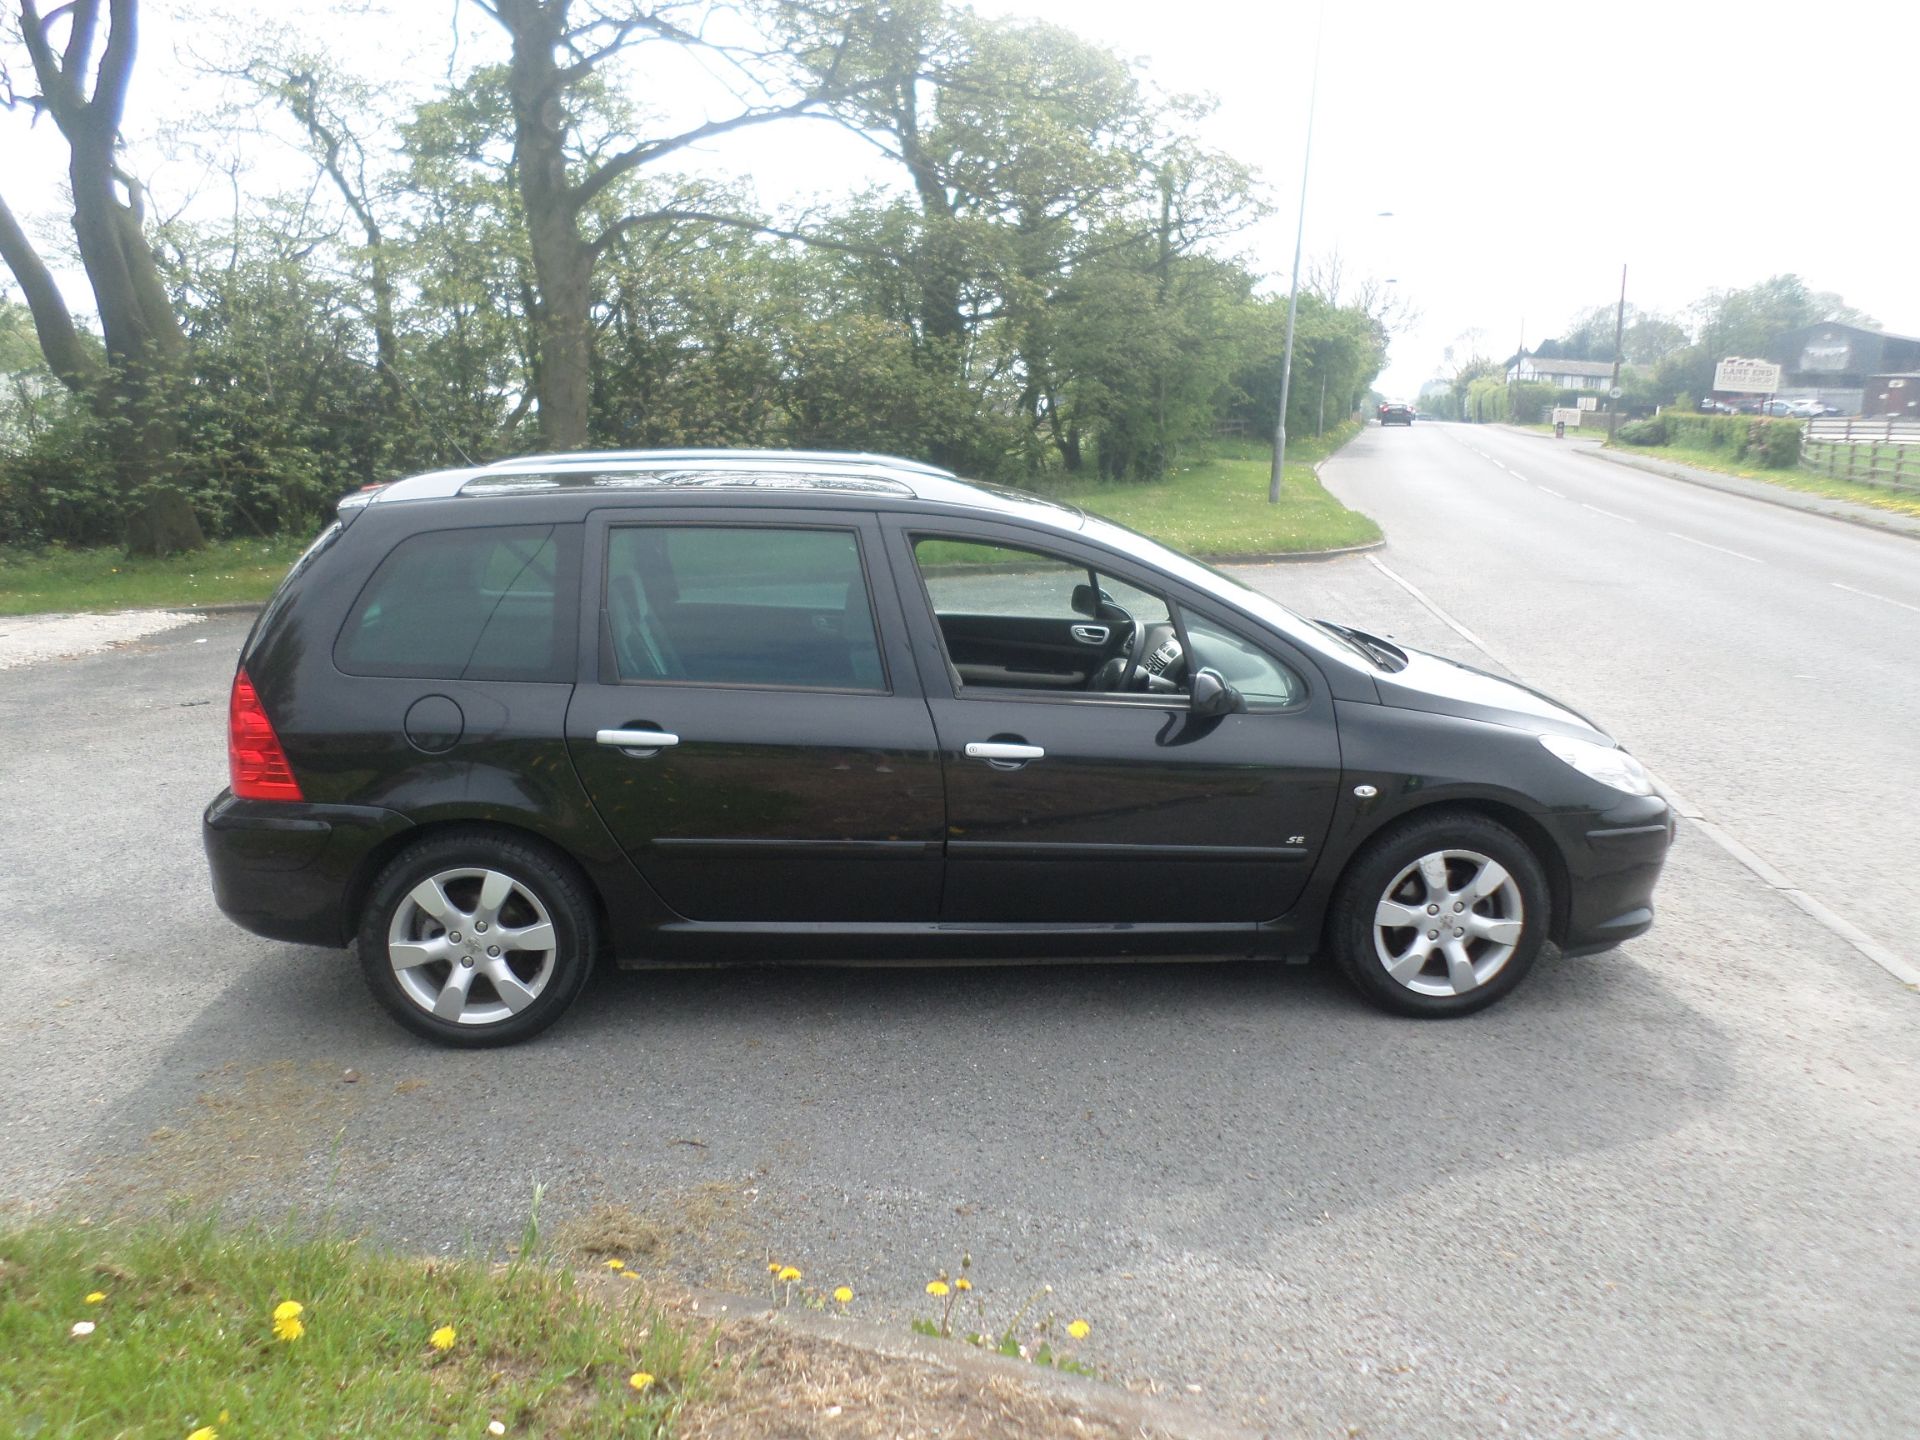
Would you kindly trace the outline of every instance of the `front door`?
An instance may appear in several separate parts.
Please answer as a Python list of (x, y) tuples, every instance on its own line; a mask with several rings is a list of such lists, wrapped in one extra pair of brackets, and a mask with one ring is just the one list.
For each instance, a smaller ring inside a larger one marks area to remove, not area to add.
[[(1090, 549), (1029, 541), (1013, 527), (923, 528), (887, 522), (903, 594), (924, 675), (949, 677), (929, 698), (946, 777), (948, 870), (942, 916), (952, 922), (1212, 924), (1272, 920), (1292, 906), (1327, 838), (1340, 764), (1331, 698), (1304, 657), (1282, 655), (1218, 613), (1184, 605), (1149, 573)], [(1218, 670), (1241, 692), (1245, 711), (1208, 718), (1190, 713), (1187, 691), (1192, 671), (1204, 665)]]
[(648, 882), (681, 915), (700, 921), (931, 922), (938, 914), (944, 803), (935, 736), (903, 637), (891, 578), (876, 563), (880, 535), (871, 518), (850, 512), (790, 512), (738, 507), (738, 519), (656, 510), (601, 515), (588, 527), (589, 588), (599, 640), (597, 663), (575, 691), (567, 722), (569, 752), (596, 809)]

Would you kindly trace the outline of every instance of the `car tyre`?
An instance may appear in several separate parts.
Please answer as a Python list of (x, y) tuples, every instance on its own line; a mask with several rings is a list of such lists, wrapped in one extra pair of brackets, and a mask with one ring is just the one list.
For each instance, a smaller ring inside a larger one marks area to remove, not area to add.
[(1535, 961), (1551, 927), (1551, 890), (1539, 858), (1517, 834), (1490, 818), (1473, 813), (1453, 812), (1414, 818), (1383, 833), (1364, 847), (1344, 876), (1328, 921), (1329, 948), (1339, 969), (1373, 1003), (1398, 1015), (1448, 1019), (1473, 1013), (1495, 1003), (1521, 983)]
[(597, 912), (586, 883), (569, 861), (540, 843), (487, 830), (463, 829), (435, 835), (409, 847), (383, 868), (368, 892), (355, 945), (362, 971), (377, 1001), (404, 1026), (425, 1037), (453, 1047), (480, 1047), (518, 1042), (550, 1026), (576, 999), (591, 971), (599, 943)]

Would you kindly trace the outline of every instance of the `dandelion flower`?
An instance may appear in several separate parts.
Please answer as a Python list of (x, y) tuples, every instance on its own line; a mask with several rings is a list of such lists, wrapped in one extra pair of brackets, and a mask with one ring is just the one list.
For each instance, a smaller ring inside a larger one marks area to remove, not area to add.
[(779, 1281), (789, 1283), (802, 1279), (802, 1272), (797, 1268), (790, 1266), (786, 1266), (779, 1271), (777, 1275)]
[(950, 1288), (944, 1280), (935, 1280), (928, 1283), (925, 1288), (925, 1293), (936, 1298), (948, 1296)]
[(451, 1326), (442, 1326), (432, 1332), (429, 1338), (429, 1342), (434, 1349), (444, 1352), (452, 1348), (457, 1338), (455, 1328)]
[(849, 1286), (842, 1285), (834, 1290), (833, 1297), (837, 1302), (843, 1305), (850, 1303), (854, 1297), (854, 1293)]
[(287, 1300), (276, 1306), (273, 1312), (273, 1317), (276, 1321), (296, 1318), (304, 1312), (304, 1307), (299, 1301)]
[(629, 1378), (629, 1385), (634, 1391), (643, 1393), (655, 1384), (655, 1377), (648, 1372), (640, 1371), (632, 1374)]
[(626, 1268), (623, 1261), (613, 1257), (605, 1262), (605, 1268), (616, 1272), (624, 1270)]
[(89, 1305), (97, 1305), (103, 1302), (106, 1297), (105, 1293), (100, 1291), (94, 1291), (87, 1294), (84, 1298), (85, 1303)]
[(768, 1262), (767, 1269), (770, 1274), (778, 1274), (781, 1269), (786, 1268), (782, 1262), (774, 1260)]
[(70, 1330), (70, 1336), (74, 1338), (84, 1338), (92, 1334), (96, 1327), (94, 1322), (88, 1321), (80, 1321), (74, 1323)]
[(626, 1280), (637, 1280), (640, 1278), (636, 1272), (630, 1269), (624, 1269), (618, 1272), (619, 1278)]
[(1068, 1334), (1075, 1340), (1083, 1340), (1089, 1335), (1091, 1326), (1083, 1319), (1075, 1319), (1067, 1326)]
[(296, 1317), (290, 1316), (285, 1318), (276, 1318), (272, 1325), (272, 1332), (275, 1338), (286, 1343), (291, 1343), (304, 1337), (305, 1329), (303, 1322)]
[(187, 1436), (187, 1440), (218, 1440), (218, 1433), (214, 1426), (209, 1425), (200, 1427), (194, 1430)]
[(963, 1276), (954, 1281), (954, 1288), (959, 1291), (964, 1292), (969, 1291), (973, 1288), (969, 1279)]

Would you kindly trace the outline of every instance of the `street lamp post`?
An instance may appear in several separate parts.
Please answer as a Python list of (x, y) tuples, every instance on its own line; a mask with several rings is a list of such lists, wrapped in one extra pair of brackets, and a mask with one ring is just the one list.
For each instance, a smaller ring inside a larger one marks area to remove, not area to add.
[(1296, 325), (1305, 213), (1315, 112), (1322, 31), (1324, 27), (1324, 4), (1317, 19), (1307, 130), (1302, 169), (1302, 180), (1283, 359), (1282, 381), (1276, 426), (1268, 498), (1269, 503), (1279, 503), (1286, 446), (1286, 426)]

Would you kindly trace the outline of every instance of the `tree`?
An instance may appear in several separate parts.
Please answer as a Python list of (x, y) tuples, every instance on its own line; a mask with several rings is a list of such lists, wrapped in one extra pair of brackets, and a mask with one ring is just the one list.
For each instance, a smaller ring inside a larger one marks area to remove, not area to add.
[[(654, 210), (610, 213), (602, 207), (629, 175), (697, 143), (745, 127), (805, 113), (837, 86), (832, 58), (822, 63), (816, 87), (787, 98), (744, 104), (735, 114), (673, 133), (613, 147), (581, 135), (583, 97), (594, 87), (601, 65), (622, 52), (647, 43), (712, 48), (701, 38), (712, 6), (701, 0), (471, 0), (505, 29), (512, 43), (507, 87), (514, 125), (514, 167), (534, 274), (535, 393), (543, 442), (553, 449), (579, 448), (588, 442), (592, 376), (592, 276), (597, 261), (622, 233), (637, 226), (682, 220), (752, 223), (704, 211), (696, 196)], [(781, 78), (768, 68), (775, 54), (725, 50), (717, 57), (747, 84), (766, 96)]]
[[(109, 0), (107, 36), (100, 41), (100, 0), (72, 0), (42, 17), (36, 0), (20, 0), (20, 27), (39, 92), (23, 101), (51, 118), (67, 142), (77, 247), (94, 296), (105, 342), (104, 365), (75, 325), (54, 279), (0, 198), (0, 251), (27, 297), (46, 360), (64, 385), (86, 394), (101, 418), (116, 428), (119, 481), (127, 548), (134, 554), (153, 555), (203, 547), (205, 539), (191, 505), (172, 474), (179, 436), (172, 407), (186, 343), (144, 229), (143, 187), (117, 161), (121, 122), (137, 46), (137, 0)], [(65, 23), (65, 41), (56, 48), (56, 31)]]

